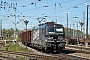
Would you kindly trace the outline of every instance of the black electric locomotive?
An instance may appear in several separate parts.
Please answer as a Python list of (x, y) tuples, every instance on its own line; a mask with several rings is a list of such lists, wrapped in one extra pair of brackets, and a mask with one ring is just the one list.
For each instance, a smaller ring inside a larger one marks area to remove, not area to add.
[(35, 27), (32, 29), (31, 38), (31, 46), (36, 47), (37, 49), (46, 50), (44, 51), (49, 52), (54, 51), (52, 52), (60, 51), (65, 48), (65, 33), (64, 26), (61, 24), (57, 24), (54, 22), (47, 22), (44, 24), (40, 24), (39, 26)]

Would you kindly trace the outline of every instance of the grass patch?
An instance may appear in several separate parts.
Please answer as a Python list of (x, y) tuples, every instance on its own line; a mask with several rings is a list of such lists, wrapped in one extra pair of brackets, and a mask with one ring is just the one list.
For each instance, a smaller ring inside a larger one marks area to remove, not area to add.
[(8, 46), (8, 51), (12, 51), (21, 52), (30, 52), (32, 51), (27, 49), (29, 48), (25, 48), (21, 47), (18, 43), (13, 44), (15, 43), (10, 43)]
[(0, 48), (0, 50), (5, 50), (18, 52), (32, 52), (32, 50), (28, 50), (28, 48), (20, 46), (18, 43), (13, 44), (15, 43), (10, 43), (6, 45), (8, 46), (6, 47), (4, 47)]
[(6, 39), (12, 40), (15, 38), (13, 37), (9, 37)]

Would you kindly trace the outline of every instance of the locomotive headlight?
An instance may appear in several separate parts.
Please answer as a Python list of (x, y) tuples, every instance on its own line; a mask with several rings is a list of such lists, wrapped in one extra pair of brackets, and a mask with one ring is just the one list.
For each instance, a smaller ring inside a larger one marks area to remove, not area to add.
[(65, 38), (63, 41), (64, 42), (66, 42)]
[(59, 36), (58, 39), (58, 41), (63, 42), (64, 40), (65, 39), (61, 36)]
[(54, 42), (53, 39), (53, 37), (49, 37), (51, 36), (47, 37), (46, 38), (46, 42)]
[(46, 39), (50, 40), (54, 38), (52, 37), (46, 37)]

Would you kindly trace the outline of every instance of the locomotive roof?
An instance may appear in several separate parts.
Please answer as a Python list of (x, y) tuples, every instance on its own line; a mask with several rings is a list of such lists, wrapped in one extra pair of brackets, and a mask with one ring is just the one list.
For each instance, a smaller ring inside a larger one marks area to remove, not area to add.
[(55, 24), (42, 24), (35, 27), (33, 28), (36, 29), (40, 28), (41, 25), (41, 28), (45, 28), (47, 26), (52, 25), (56, 25), (64, 27), (63, 26), (62, 24), (58, 24), (54, 23)]

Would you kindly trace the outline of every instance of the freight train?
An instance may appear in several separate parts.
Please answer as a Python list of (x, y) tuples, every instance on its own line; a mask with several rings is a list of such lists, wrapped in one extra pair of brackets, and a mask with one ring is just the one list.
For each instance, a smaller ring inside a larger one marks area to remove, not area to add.
[(57, 24), (54, 22), (47, 22), (43, 24), (40, 24), (32, 29), (32, 30), (26, 32), (22, 32), (21, 35), (21, 40), (23, 44), (28, 45), (35, 48), (42, 50), (44, 50), (46, 52), (52, 52), (50, 51), (54, 52), (58, 52), (59, 50), (59, 52), (64, 49), (65, 49), (65, 33), (64, 26), (61, 24)]

